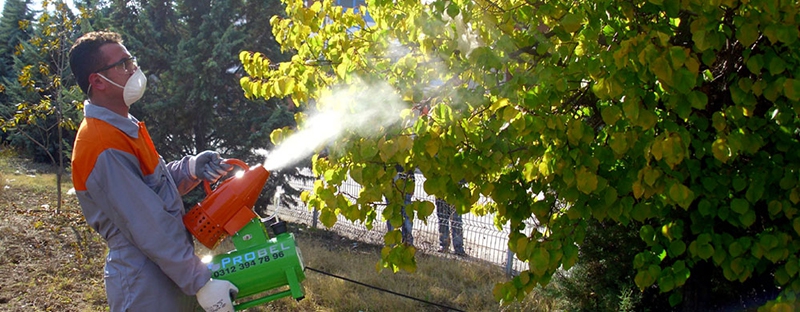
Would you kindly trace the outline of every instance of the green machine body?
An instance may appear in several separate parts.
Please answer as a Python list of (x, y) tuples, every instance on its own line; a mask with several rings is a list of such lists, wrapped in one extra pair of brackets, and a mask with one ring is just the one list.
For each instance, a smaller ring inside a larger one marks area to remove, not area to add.
[(305, 279), (304, 268), (301, 251), (297, 246), (293, 234), (287, 232), (285, 223), (281, 221), (271, 225), (275, 237), (269, 239), (265, 227), (259, 218), (254, 218), (235, 234), (230, 237), (236, 249), (226, 253), (213, 256), (208, 265), (214, 279), (228, 280), (240, 289), (237, 298), (257, 297), (260, 293), (265, 296), (242, 302), (234, 301), (234, 307), (237, 311), (289, 296), (299, 301), (304, 298), (304, 291), (301, 282)]

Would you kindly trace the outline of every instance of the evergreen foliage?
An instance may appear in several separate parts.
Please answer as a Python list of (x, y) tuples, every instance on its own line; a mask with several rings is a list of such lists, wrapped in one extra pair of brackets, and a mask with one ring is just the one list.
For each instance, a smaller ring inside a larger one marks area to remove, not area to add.
[[(14, 61), (11, 68), (14, 77), (6, 80), (6, 112), (0, 116), (2, 128), (8, 135), (8, 141), (14, 146), (19, 148), (35, 161), (46, 162), (56, 165), (68, 159), (72, 137), (77, 126), (78, 112), (77, 105), (81, 92), (76, 88), (70, 88), (74, 83), (68, 67), (67, 54), (71, 43), (78, 34), (74, 29), (81, 19), (65, 6), (64, 1), (54, 1), (55, 11), (37, 13), (36, 21), (26, 20), (20, 25), (31, 25), (22, 28), (29, 39), (18, 43), (11, 57)], [(26, 11), (30, 17), (36, 11)], [(44, 1), (42, 5), (48, 5), (50, 1)]]
[[(16, 84), (18, 71), (14, 70), (15, 56), (18, 46), (29, 38), (29, 33), (24, 29), (19, 28), (23, 25), (27, 25), (26, 21), (31, 21), (33, 17), (32, 13), (26, 8), (31, 0), (10, 0), (5, 2), (0, 19), (0, 115), (5, 117), (12, 116), (15, 108), (11, 103), (15, 103), (9, 95), (13, 93), (8, 89)], [(5, 141), (7, 136), (6, 132), (0, 132), (0, 142)]]
[(0, 17), (0, 76), (3, 80), (16, 78), (16, 72), (12, 68), (14, 62), (13, 57), (18, 45), (29, 38), (29, 33), (20, 28), (20, 21), (31, 21), (34, 15), (27, 8), (31, 1), (29, 0), (7, 0), (2, 9), (2, 17)]
[[(132, 113), (147, 123), (149, 131), (159, 151), (165, 159), (175, 159), (207, 149), (219, 150), (225, 157), (239, 158), (251, 165), (264, 162), (263, 156), (252, 152), (258, 148), (271, 149), (272, 145), (268, 138), (272, 129), (295, 125), (290, 110), (291, 102), (276, 100), (247, 100), (237, 83), (242, 74), (242, 67), (237, 58), (239, 52), (246, 47), (262, 47), (277, 46), (269, 33), (268, 23), (261, 14), (272, 14), (282, 6), (276, 1), (234, 1), (114, 1), (110, 13), (116, 29), (125, 35), (126, 45), (137, 58), (148, 79), (148, 89), (144, 97), (131, 108)], [(288, 178), (300, 176), (295, 169), (284, 172), (273, 172), (263, 195), (259, 198), (258, 209), (265, 209), (279, 185), (284, 192), (283, 202), (294, 202), (299, 192), (288, 184)], [(286, 58), (277, 52), (269, 55), (278, 59)], [(203, 194), (194, 194), (195, 199)]]
[[(207, 149), (219, 150), (226, 157), (238, 158), (252, 164), (263, 162), (263, 157), (253, 153), (256, 148), (272, 148), (267, 136), (273, 127), (293, 126), (292, 103), (284, 101), (246, 100), (238, 84), (243, 69), (236, 56), (245, 47), (278, 47), (271, 35), (268, 20), (257, 14), (271, 14), (282, 11), (278, 1), (124, 1), (80, 0), (73, 2), (76, 7), (60, 12), (66, 19), (46, 14), (46, 19), (28, 20), (29, 29), (22, 35), (39, 36), (36, 43), (59, 42), (68, 47), (80, 34), (95, 30), (112, 30), (122, 33), (127, 47), (137, 58), (148, 79), (148, 89), (144, 97), (131, 108), (132, 114), (147, 122), (148, 128), (163, 157), (172, 160)], [(52, 106), (35, 106), (40, 111), (20, 110), (16, 103), (32, 103), (43, 97), (51, 98), (54, 94), (42, 94), (42, 86), (24, 85), (16, 77), (22, 73), (30, 76), (27, 81), (42, 81), (40, 66), (25, 67), (29, 64), (46, 64), (50, 58), (44, 48), (22, 40), (23, 53), (16, 55), (11, 52), (2, 54), (3, 59), (12, 59), (12, 76), (0, 96), (9, 97), (2, 104), (3, 120), (14, 121), (15, 111), (20, 120), (37, 120), (41, 133), (27, 137), (10, 133), (9, 142), (28, 151), (32, 155), (44, 156), (54, 151), (58, 140), (50, 140), (43, 146), (35, 142), (54, 135), (55, 112)], [(65, 116), (70, 125), (78, 125), (84, 95), (76, 88), (63, 94)], [(270, 191), (258, 205), (265, 207), (278, 185), (285, 191), (283, 200), (291, 202), (299, 193), (286, 183), (287, 176), (297, 176), (298, 172), (273, 172)], [(75, 22), (82, 18), (69, 36), (57, 40), (44, 36), (48, 26)], [(75, 85), (68, 69), (59, 80), (60, 85), (68, 87)], [(70, 150), (74, 129), (69, 126), (61, 142)], [(4, 14), (3, 25), (18, 24), (10, 22), (19, 12), (10, 9)], [(24, 16), (31, 17), (38, 13), (29, 7)], [(270, 55), (278, 59), (286, 58), (275, 48), (276, 53)], [(25, 2), (15, 1), (7, 2), (8, 8)], [(15, 32), (2, 32), (10, 41)], [(42, 5), (62, 3), (64, 1), (45, 1)], [(37, 157), (36, 161), (49, 161), (46, 157)], [(40, 8), (38, 12), (52, 13)], [(203, 195), (198, 192), (193, 199)]]

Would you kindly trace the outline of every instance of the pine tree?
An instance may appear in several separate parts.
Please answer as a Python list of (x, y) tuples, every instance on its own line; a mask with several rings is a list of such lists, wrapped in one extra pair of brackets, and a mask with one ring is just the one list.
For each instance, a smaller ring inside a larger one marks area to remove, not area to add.
[[(163, 157), (171, 160), (208, 149), (219, 150), (224, 156), (241, 159), (250, 164), (264, 162), (263, 156), (253, 154), (253, 150), (259, 148), (271, 149), (269, 135), (273, 129), (294, 125), (292, 106), (284, 101), (245, 98), (238, 81), (243, 72), (238, 56), (240, 51), (257, 47), (273, 47), (268, 56), (280, 60), (284, 59), (271, 33), (268, 17), (281, 11), (280, 2), (273, 0), (246, 1), (231, 0), (223, 1), (114, 1), (110, 15), (115, 27), (122, 33), (129, 51), (138, 58), (141, 67), (148, 78), (148, 89), (143, 98), (130, 108), (133, 114), (147, 123), (149, 132)], [(288, 195), (282, 199), (290, 203), (299, 192), (288, 185), (282, 173), (274, 172), (266, 189), (274, 191), (279, 184)], [(274, 194), (264, 193), (258, 205), (262, 207)]]
[(5, 2), (0, 20), (0, 77), (5, 78), (16, 78), (16, 72), (12, 71), (14, 53), (18, 44), (29, 39), (29, 35), (20, 27), (20, 21), (30, 21), (34, 18), (32, 12), (27, 9), (31, 1), (29, 0), (9, 0)]
[[(28, 9), (29, 0), (9, 0), (5, 2), (0, 19), (0, 116), (10, 116), (14, 110), (14, 104), (12, 106), (7, 89), (17, 80), (17, 72), (13, 71), (14, 56), (17, 46), (29, 38), (26, 32), (20, 28), (20, 21), (25, 25), (30, 25), (23, 21), (30, 21), (33, 17), (32, 13)], [(8, 135), (4, 132), (0, 132), (0, 142), (5, 141)]]

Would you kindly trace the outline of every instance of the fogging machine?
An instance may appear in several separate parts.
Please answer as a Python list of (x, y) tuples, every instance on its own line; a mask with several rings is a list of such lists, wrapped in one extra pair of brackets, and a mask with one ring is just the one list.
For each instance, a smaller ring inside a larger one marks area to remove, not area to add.
[[(290, 296), (299, 301), (304, 298), (304, 290), (300, 283), (305, 279), (304, 266), (300, 249), (296, 245), (293, 233), (288, 233), (285, 222), (278, 221), (270, 225), (275, 237), (269, 238), (264, 222), (252, 209), (270, 174), (261, 164), (251, 167), (239, 159), (226, 159), (226, 163), (241, 167), (245, 172), (223, 181), (212, 191), (209, 182), (204, 182), (207, 197), (192, 208), (183, 218), (185, 226), (198, 241), (210, 249), (215, 249), (224, 238), (230, 237), (235, 249), (231, 251), (213, 256), (208, 265), (214, 279), (228, 280), (239, 289), (238, 298), (243, 298), (267, 292), (265, 296), (244, 302), (234, 302), (235, 310), (241, 310), (285, 297)], [(272, 291), (287, 286), (286, 290)]]

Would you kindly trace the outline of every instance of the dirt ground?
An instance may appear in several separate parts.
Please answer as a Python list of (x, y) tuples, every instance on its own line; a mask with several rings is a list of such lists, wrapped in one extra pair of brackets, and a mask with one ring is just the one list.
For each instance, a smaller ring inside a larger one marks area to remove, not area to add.
[[(56, 207), (57, 200), (54, 180), (51, 175), (39, 174), (20, 165), (4, 163), (0, 158), (0, 234), (0, 311), (108, 311), (102, 276), (106, 246), (104, 240), (87, 225), (74, 195), (63, 196), (61, 208)], [(504, 278), (500, 269), (482, 262), (472, 266), (469, 261), (418, 255), (419, 270), (415, 275), (373, 271), (382, 246), (355, 241), (332, 231), (312, 229), (298, 223), (289, 223), (289, 229), (302, 244), (306, 265), (326, 270), (396, 292), (464, 308), (470, 311), (497, 311), (497, 304), (491, 297), (491, 288), (495, 282)], [(304, 281), (307, 298), (301, 301), (278, 300), (253, 310), (260, 311), (401, 311), (410, 310), (441, 311), (435, 307), (422, 304), (404, 297), (384, 293), (314, 272)], [(427, 296), (432, 289), (442, 293), (434, 297)], [(443, 265), (453, 266), (449, 271), (441, 269)], [(513, 311), (533, 311), (528, 308), (518, 308)], [(13, 167), (20, 166), (20, 170), (11, 169), (9, 174), (8, 165)], [(329, 263), (330, 259), (338, 259), (336, 265)], [(446, 275), (448, 280), (444, 285), (440, 283)], [(374, 295), (383, 298), (376, 303)]]
[[(54, 189), (31, 190), (18, 189), (13, 183), (1, 183), (0, 187), (4, 188), (0, 193), (0, 284), (0, 310), (9, 311), (94, 311), (105, 305), (105, 296), (102, 283), (102, 270), (105, 245), (100, 237), (86, 225), (75, 197), (64, 198), (61, 211), (54, 206), (56, 193)], [(6, 180), (13, 180), (23, 176), (5, 176)]]

